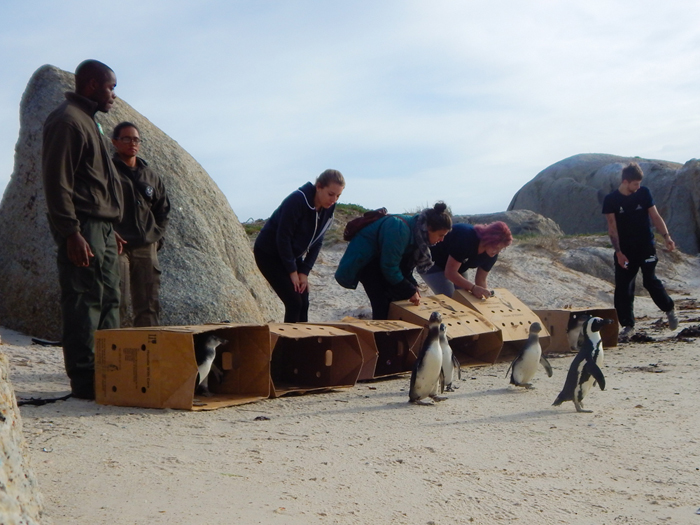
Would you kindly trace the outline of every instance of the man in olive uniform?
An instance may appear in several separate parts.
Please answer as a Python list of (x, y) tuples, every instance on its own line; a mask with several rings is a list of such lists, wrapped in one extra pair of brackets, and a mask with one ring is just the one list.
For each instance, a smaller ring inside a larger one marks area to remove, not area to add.
[(118, 255), (122, 243), (114, 229), (114, 224), (120, 221), (122, 213), (122, 190), (118, 175), (109, 155), (109, 144), (95, 118), (96, 111), (109, 112), (115, 100), (116, 76), (111, 68), (95, 60), (86, 60), (79, 65), (75, 72), (76, 90), (65, 94), (66, 100), (47, 117), (43, 130), (42, 176), (51, 230), (58, 246), (57, 262), (61, 292), (64, 361), (73, 396), (85, 399), (95, 399), (95, 383), (94, 330), (119, 327), (119, 286)]
[(148, 165), (146, 161), (137, 156), (142, 141), (137, 126), (129, 122), (122, 122), (115, 127), (112, 136), (112, 142), (116, 150), (113, 160), (120, 176), (123, 192), (124, 213), (122, 221), (116, 226), (117, 231), (126, 242), (124, 249), (119, 257), (119, 264), (121, 279), (121, 303), (120, 314), (123, 324), (127, 316), (127, 298), (130, 294), (133, 312), (133, 327), (158, 326), (160, 309), (159, 299), (160, 277), (161, 272), (157, 254), (158, 247), (162, 245), (163, 236), (168, 222), (170, 203), (162, 180)]

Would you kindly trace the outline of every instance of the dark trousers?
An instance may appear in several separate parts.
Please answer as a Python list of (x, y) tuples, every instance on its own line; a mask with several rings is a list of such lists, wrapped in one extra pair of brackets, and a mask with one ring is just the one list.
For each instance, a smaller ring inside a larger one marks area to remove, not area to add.
[(136, 247), (124, 246), (123, 252), (119, 256), (119, 265), (121, 284), (120, 290), (121, 294), (120, 317), (123, 325), (128, 319), (128, 300), (130, 297), (133, 314), (133, 327), (160, 326), (159, 315), (160, 311), (159, 294), (161, 272), (157, 255), (157, 243)]
[(61, 304), (63, 328), (63, 348), (65, 367), (74, 393), (89, 395), (94, 389), (95, 360), (94, 351), (94, 331), (100, 329), (119, 328), (120, 280), (119, 276), (117, 246), (113, 228), (110, 222), (97, 219), (88, 218), (81, 221), (81, 233), (89, 245), (94, 255), (88, 267), (77, 267), (68, 258), (66, 241), (61, 242), (58, 247), (57, 262), (61, 292)]
[(263, 275), (270, 284), (275, 292), (282, 301), (285, 307), (285, 311), (284, 322), (290, 323), (303, 322), (308, 322), (309, 296), (308, 288), (301, 294), (295, 291), (289, 272), (285, 268), (281, 260), (278, 256), (265, 253), (255, 248), (254, 253), (256, 264)]
[(386, 280), (382, 272), (378, 258), (373, 258), (366, 266), (362, 268), (358, 274), (359, 281), (363, 286), (368, 297), (372, 308), (372, 316), (373, 320), (387, 320), (391, 302), (399, 300), (407, 299), (413, 295), (415, 291), (406, 296), (407, 290), (399, 290), (399, 287), (393, 286)]
[(615, 285), (614, 302), (620, 324), (624, 327), (635, 325), (633, 306), (635, 287), (635, 279), (639, 270), (641, 269), (643, 278), (643, 285), (648, 291), (653, 301), (661, 311), (666, 312), (673, 310), (675, 304), (666, 291), (662, 283), (655, 275), (655, 270), (658, 260), (656, 253), (645, 257), (630, 256), (626, 254), (630, 260), (627, 269), (620, 267), (614, 255), (615, 279)]

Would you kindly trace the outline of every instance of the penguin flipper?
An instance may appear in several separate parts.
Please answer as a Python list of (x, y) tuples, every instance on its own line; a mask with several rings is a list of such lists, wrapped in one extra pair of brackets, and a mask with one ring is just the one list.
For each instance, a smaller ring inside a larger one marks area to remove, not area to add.
[(597, 382), (601, 390), (605, 390), (605, 378), (602, 371), (596, 363), (588, 361), (585, 366), (587, 370), (593, 377)]
[(544, 368), (548, 376), (548, 377), (552, 377), (553, 373), (552, 367), (544, 355), (541, 355), (540, 359), (540, 363)]
[[(455, 355), (456, 354), (452, 353), (452, 363), (454, 368), (457, 372), (457, 376), (460, 381), (461, 379), (461, 366), (458, 359)], [(453, 378), (454, 380), (454, 375)]]
[(507, 378), (512, 369), (518, 360), (522, 358), (523, 352), (521, 351), (513, 360), (509, 366), (505, 376)]

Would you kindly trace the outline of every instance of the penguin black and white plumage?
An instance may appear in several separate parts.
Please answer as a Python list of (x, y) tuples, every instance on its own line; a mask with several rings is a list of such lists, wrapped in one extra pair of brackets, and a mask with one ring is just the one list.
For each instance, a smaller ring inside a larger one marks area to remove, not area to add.
[(592, 387), (597, 383), (601, 390), (605, 390), (605, 379), (601, 368), (604, 362), (604, 354), (601, 336), (599, 332), (604, 325), (612, 323), (612, 320), (595, 317), (591, 317), (583, 324), (579, 350), (571, 364), (568, 372), (564, 387), (552, 405), (559, 406), (565, 401), (573, 401), (577, 412), (592, 412), (588, 410), (584, 410), (582, 401)]
[(578, 352), (580, 337), (583, 326), (591, 317), (591, 315), (586, 313), (572, 313), (570, 315), (567, 327), (567, 336), (570, 348), (574, 352)]
[(535, 322), (530, 325), (528, 341), (518, 355), (511, 364), (506, 374), (507, 378), (509, 370), (511, 372), (510, 379), (510, 384), (528, 388), (532, 388), (530, 381), (534, 376), (540, 363), (543, 366), (549, 377), (552, 377), (552, 369), (547, 359), (543, 356), (538, 334), (543, 330), (539, 322)]
[(208, 381), (209, 375), (212, 370), (218, 371), (213, 364), (216, 354), (216, 350), (220, 345), (228, 343), (226, 340), (214, 334), (203, 334), (200, 336), (195, 336), (195, 356), (198, 369), (198, 376), (196, 381), (195, 394), (206, 396), (208, 397), (212, 395), (208, 388)]
[(461, 371), (460, 364), (457, 358), (454, 354), (447, 338), (447, 330), (446, 326), (443, 322), (440, 326), (439, 340), (442, 351), (442, 368), (444, 379), (444, 387), (443, 391), (453, 392), (457, 386), (452, 383), (461, 378)]
[(409, 402), (417, 404), (426, 404), (422, 400), (429, 397), (436, 401), (441, 401), (447, 398), (438, 396), (438, 392), (444, 383), (442, 367), (443, 361), (443, 354), (440, 342), (440, 326), (442, 318), (439, 312), (433, 312), (430, 317), (428, 326), (429, 330), (415, 364), (411, 377), (409, 393)]

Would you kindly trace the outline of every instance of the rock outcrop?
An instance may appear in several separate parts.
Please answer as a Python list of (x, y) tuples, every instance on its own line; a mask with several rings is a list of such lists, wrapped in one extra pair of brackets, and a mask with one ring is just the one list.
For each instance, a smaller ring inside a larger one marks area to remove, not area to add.
[(558, 236), (564, 235), (562, 231), (555, 221), (532, 211), (523, 209), (488, 214), (466, 215), (453, 216), (453, 222), (458, 223), (479, 224), (487, 224), (492, 222), (501, 221), (507, 224), (513, 235), (535, 235)]
[(700, 246), (700, 166), (695, 158), (683, 164), (660, 160), (656, 160), (600, 154), (581, 154), (560, 161), (542, 171), (515, 194), (508, 208), (510, 210), (529, 209), (554, 220), (566, 234), (597, 233), (607, 231), (606, 221), (602, 213), (602, 203), (605, 196), (619, 186), (621, 169), (630, 162), (635, 161), (640, 165), (645, 175), (643, 185), (649, 187), (654, 197), (656, 205), (667, 224), (678, 247), (686, 253), (697, 254)]
[(22, 432), (22, 424), (14, 393), (9, 380), (9, 362), (4, 353), (0, 350), (0, 523), (8, 525), (38, 525), (43, 512), (43, 499), (38, 487), (37, 479), (28, 461), (29, 456)]
[[(173, 140), (121, 99), (117, 99), (109, 114), (97, 113), (105, 133), (110, 133), (116, 124), (125, 120), (137, 124), (145, 141), (140, 153), (162, 177), (171, 199), (172, 209), (164, 248), (159, 254), (163, 271), (161, 295), (162, 312), (161, 323), (169, 325), (202, 323), (228, 320), (235, 322), (264, 322), (281, 319), (281, 304), (257, 269), (245, 232), (225, 197), (201, 166)], [(49, 230), (41, 176), (42, 127), (47, 115), (64, 100), (64, 92), (74, 90), (74, 75), (51, 66), (42, 66), (31, 78), (22, 98), (20, 112), (20, 133), (15, 152), (15, 168), (0, 205), (0, 266), (3, 270), (3, 278), (0, 282), (0, 322), (5, 326), (34, 336), (61, 338), (58, 282), (56, 266), (56, 247)]]

